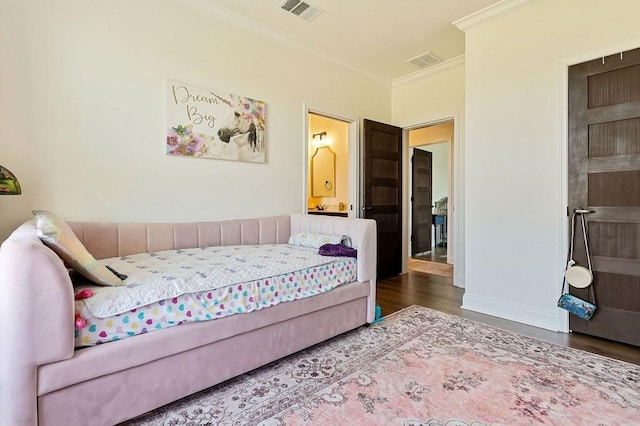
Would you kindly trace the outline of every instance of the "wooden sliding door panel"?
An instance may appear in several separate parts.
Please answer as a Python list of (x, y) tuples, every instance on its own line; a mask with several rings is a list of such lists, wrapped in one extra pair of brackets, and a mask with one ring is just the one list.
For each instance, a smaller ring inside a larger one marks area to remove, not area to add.
[[(569, 209), (586, 208), (594, 212), (586, 216), (594, 274), (593, 288), (595, 292), (597, 309), (590, 321), (570, 314), (570, 328), (575, 331), (640, 346), (640, 328), (636, 326), (640, 318), (640, 49), (626, 52), (569, 67)], [(579, 232), (575, 241), (576, 259), (580, 265), (587, 266), (582, 239)], [(590, 299), (590, 290), (570, 288), (571, 293), (586, 300)]]
[(588, 108), (594, 108), (616, 105), (640, 100), (640, 65), (632, 65), (609, 71), (593, 74), (587, 77), (588, 81), (588, 87), (589, 99)]
[(398, 165), (397, 161), (381, 158), (372, 159), (372, 166), (374, 170), (372, 176), (373, 178), (388, 179), (396, 179), (398, 172)]
[(616, 171), (588, 174), (588, 186), (589, 190), (588, 203), (591, 206), (628, 207), (640, 207), (640, 170), (626, 170), (624, 171)]
[(387, 186), (372, 186), (372, 201), (379, 206), (388, 206), (393, 205), (394, 201), (398, 198), (398, 188), (395, 188)]
[(412, 163), (411, 172), (412, 179), (411, 204), (412, 211), (411, 218), (412, 227), (411, 238), (411, 255), (414, 256), (417, 254), (430, 251), (432, 246), (431, 233), (433, 220), (432, 215), (432, 152), (414, 148), (411, 163)]
[(598, 321), (589, 320), (591, 321), (580, 320), (583, 324), (579, 332), (586, 334), (604, 338), (615, 341), (628, 343), (637, 346), (639, 346), (631, 341), (630, 336), (637, 334), (637, 324), (640, 323), (640, 313), (623, 310), (612, 309), (606, 306), (598, 306), (597, 310), (599, 317)]
[(590, 158), (632, 154), (640, 154), (640, 118), (633, 118), (631, 119), (619, 120), (607, 122), (596, 123), (589, 125), (588, 131), (589, 139), (588, 153)]
[[(595, 272), (595, 279), (606, 284), (606, 291), (601, 291), (600, 286), (595, 287), (596, 293), (596, 298), (601, 306), (607, 306), (613, 309), (629, 311), (635, 311), (640, 312), (640, 299), (634, 296), (640, 292), (640, 277), (627, 275), (602, 272)], [(584, 294), (585, 298), (588, 295)]]
[(401, 273), (402, 252), (402, 129), (390, 125), (369, 120), (364, 120), (364, 180), (363, 217), (376, 220), (377, 226), (377, 268), (378, 278), (385, 278)]
[(640, 259), (640, 223), (615, 223), (599, 222), (591, 221), (589, 230), (591, 254), (593, 256), (613, 257), (631, 259)]

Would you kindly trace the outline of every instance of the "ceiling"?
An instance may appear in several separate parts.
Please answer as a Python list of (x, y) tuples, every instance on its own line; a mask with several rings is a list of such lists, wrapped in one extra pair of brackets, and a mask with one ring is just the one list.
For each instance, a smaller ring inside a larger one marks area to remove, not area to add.
[(452, 22), (497, 2), (497, 0), (305, 0), (308, 4), (323, 11), (309, 22), (283, 10), (279, 7), (283, 0), (204, 0), (220, 9), (226, 9), (241, 15), (248, 22), (259, 32), (287, 38), (311, 48), (324, 55), (329, 56), (382, 80), (389, 80), (409, 74), (422, 69), (405, 61), (429, 51), (443, 60), (451, 59), (464, 53), (464, 34)]

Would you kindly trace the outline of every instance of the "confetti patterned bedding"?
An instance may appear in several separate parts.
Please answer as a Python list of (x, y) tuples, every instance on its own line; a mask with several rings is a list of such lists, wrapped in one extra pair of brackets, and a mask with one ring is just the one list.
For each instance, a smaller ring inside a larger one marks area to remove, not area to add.
[[(89, 287), (96, 293), (92, 298), (76, 301), (76, 310), (88, 322), (85, 328), (76, 330), (76, 347), (91, 346), (178, 325), (190, 321), (201, 321), (224, 317), (237, 313), (244, 313), (326, 292), (342, 284), (356, 281), (356, 261), (352, 258), (318, 256), (316, 250), (287, 245), (262, 245), (258, 246), (229, 246), (150, 253), (103, 260), (120, 272), (129, 275), (124, 287), (77, 286), (78, 290)], [(207, 285), (204, 276), (215, 276)], [(118, 312), (110, 315), (109, 310)]]

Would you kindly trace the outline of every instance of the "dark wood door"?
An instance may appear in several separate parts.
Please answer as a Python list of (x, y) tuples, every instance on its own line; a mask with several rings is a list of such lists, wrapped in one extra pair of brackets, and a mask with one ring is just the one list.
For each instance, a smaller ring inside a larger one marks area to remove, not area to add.
[[(587, 321), (570, 314), (570, 328), (575, 331), (640, 346), (640, 243), (640, 48), (622, 53), (603, 58), (569, 67), (569, 210), (583, 206), (594, 211), (587, 216), (589, 241), (594, 269), (594, 286), (597, 309), (591, 320)], [(582, 238), (575, 238), (577, 258), (580, 265), (587, 266)], [(571, 289), (571, 293), (583, 299), (588, 299), (587, 289)]]
[(414, 148), (412, 158), (412, 192), (411, 199), (412, 217), (411, 221), (412, 225), (411, 242), (412, 252), (412, 256), (431, 250), (432, 243), (431, 238), (432, 222), (432, 152)]
[(401, 273), (402, 251), (402, 129), (394, 126), (364, 119), (364, 186), (363, 217), (376, 220), (377, 226), (377, 272), (378, 278), (385, 278)]

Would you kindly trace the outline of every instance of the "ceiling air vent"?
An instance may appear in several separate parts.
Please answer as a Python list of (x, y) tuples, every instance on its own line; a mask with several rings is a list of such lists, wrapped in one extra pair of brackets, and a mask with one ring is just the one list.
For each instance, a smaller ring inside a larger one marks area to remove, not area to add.
[(424, 53), (414, 57), (405, 61), (415, 65), (420, 68), (425, 68), (436, 64), (442, 62), (440, 58), (428, 51)]
[(308, 22), (309, 22), (324, 11), (307, 3), (299, 0), (284, 0), (278, 7), (285, 11), (303, 19)]

